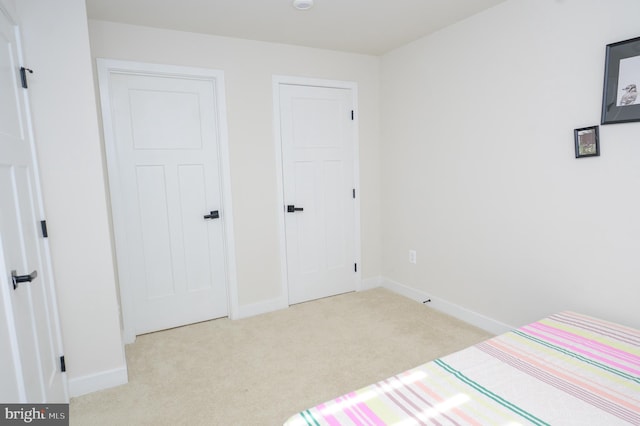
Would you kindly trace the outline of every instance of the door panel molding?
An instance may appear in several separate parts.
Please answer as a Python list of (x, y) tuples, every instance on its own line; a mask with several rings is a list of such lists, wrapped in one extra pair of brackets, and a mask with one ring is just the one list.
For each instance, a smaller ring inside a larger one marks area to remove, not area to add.
[[(238, 303), (237, 280), (233, 226), (227, 120), (224, 75), (223, 71), (201, 68), (97, 58), (98, 79), (103, 122), (103, 128), (112, 205), (113, 233), (117, 248), (127, 243), (126, 227), (115, 225), (125, 223), (123, 204), (124, 195), (116, 178), (119, 174), (120, 166), (116, 149), (116, 137), (113, 126), (114, 119), (110, 97), (110, 76), (116, 74), (133, 74), (153, 76), (161, 75), (169, 77), (199, 79), (210, 81), (215, 85), (215, 105), (217, 114), (216, 123), (218, 134), (218, 147), (221, 206), (225, 213), (223, 224), (227, 296), (228, 314), (231, 319), (238, 318)], [(132, 343), (135, 339), (136, 334), (134, 326), (135, 311), (133, 306), (134, 292), (132, 286), (122, 285), (132, 280), (130, 260), (116, 249), (116, 259), (118, 266), (118, 273), (123, 321), (123, 338), (125, 343)]]
[[(277, 300), (280, 306), (285, 307), (290, 306), (289, 295), (289, 285), (287, 259), (286, 229), (285, 196), (285, 191), (281, 123), (281, 106), (280, 87), (284, 85), (326, 88), (347, 89), (351, 91), (353, 109), (355, 113), (353, 135), (353, 181), (356, 194), (360, 194), (359, 145), (358, 116), (358, 92), (357, 83), (348, 81), (319, 79), (293, 76), (276, 75), (272, 76), (273, 107), (274, 115), (273, 120), (277, 190), (277, 211), (281, 280), (280, 296)], [(355, 229), (355, 261), (359, 266), (361, 263), (361, 206), (360, 199), (358, 195), (354, 201)], [(361, 268), (358, 267), (356, 273), (356, 291), (362, 290), (361, 277)]]

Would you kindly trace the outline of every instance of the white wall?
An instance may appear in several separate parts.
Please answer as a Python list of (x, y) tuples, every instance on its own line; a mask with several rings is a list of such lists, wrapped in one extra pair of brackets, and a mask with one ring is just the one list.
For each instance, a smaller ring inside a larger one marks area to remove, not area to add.
[(29, 92), (40, 171), (58, 299), (70, 392), (72, 396), (99, 388), (126, 382), (126, 368), (121, 338), (105, 189), (96, 106), (94, 92), (85, 5), (84, 0), (21, 0), (16, 3), (22, 31), (25, 66), (35, 71), (29, 78)]
[(364, 278), (380, 275), (379, 156), (378, 97), (379, 57), (342, 53), (299, 47), (126, 25), (100, 21), (89, 21), (91, 49), (94, 58), (107, 58), (219, 69), (225, 72), (235, 238), (239, 304), (241, 308), (266, 302), (281, 297), (281, 284), (277, 218), (277, 190), (273, 116), (272, 75), (286, 75), (352, 81), (358, 84), (360, 116), (360, 152), (362, 223), (362, 261)]
[[(640, 298), (640, 123), (601, 126), (601, 157), (574, 159), (573, 129), (600, 123), (605, 44), (639, 36), (640, 1), (634, 0), (512, 0), (383, 56), (381, 70), (383, 275), (393, 281), (516, 327), (559, 310), (573, 309), (639, 327), (638, 302)], [(417, 249), (417, 265), (408, 264), (409, 249)]]

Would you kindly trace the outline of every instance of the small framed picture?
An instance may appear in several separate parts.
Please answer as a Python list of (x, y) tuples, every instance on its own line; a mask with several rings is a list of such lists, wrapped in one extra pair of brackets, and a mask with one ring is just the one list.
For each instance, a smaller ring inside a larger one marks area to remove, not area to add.
[(597, 126), (582, 128), (574, 130), (575, 148), (575, 154), (576, 158), (596, 156), (600, 156), (599, 137), (599, 127)]
[(605, 72), (601, 124), (620, 123), (625, 122), (640, 121), (640, 97), (637, 93), (640, 89), (640, 37), (607, 45), (606, 49)]

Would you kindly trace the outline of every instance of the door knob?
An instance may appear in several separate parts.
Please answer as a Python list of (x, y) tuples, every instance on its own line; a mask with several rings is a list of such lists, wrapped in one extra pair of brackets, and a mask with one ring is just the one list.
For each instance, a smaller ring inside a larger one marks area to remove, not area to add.
[(27, 275), (17, 275), (15, 270), (13, 270), (12, 272), (11, 270), (12, 281), (14, 290), (17, 289), (17, 288), (20, 283), (31, 282), (37, 277), (37, 272), (35, 269), (31, 274)]
[(210, 214), (206, 215), (204, 215), (204, 219), (217, 219), (219, 218), (219, 214), (218, 210), (214, 210), (216, 211), (210, 211)]
[(287, 212), (289, 213), (293, 213), (297, 211), (302, 211), (305, 210), (301, 207), (296, 207), (293, 205), (287, 205)]

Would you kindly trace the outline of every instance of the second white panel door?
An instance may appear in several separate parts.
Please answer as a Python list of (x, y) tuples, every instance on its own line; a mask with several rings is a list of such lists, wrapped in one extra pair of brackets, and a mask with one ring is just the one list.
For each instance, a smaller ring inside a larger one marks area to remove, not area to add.
[(135, 335), (225, 316), (228, 314), (224, 234), (219, 163), (219, 124), (214, 80), (148, 73), (110, 72), (109, 87), (113, 135), (117, 166), (117, 176), (110, 176), (118, 186), (121, 197), (119, 209), (123, 216), (116, 226), (123, 226), (119, 247), (121, 260), (126, 257), (124, 278), (133, 298)]
[(348, 89), (279, 84), (280, 106), (280, 128), (282, 144), (286, 247), (289, 290), (289, 303), (293, 304), (356, 290), (355, 202), (354, 197), (354, 131), (352, 91)]

